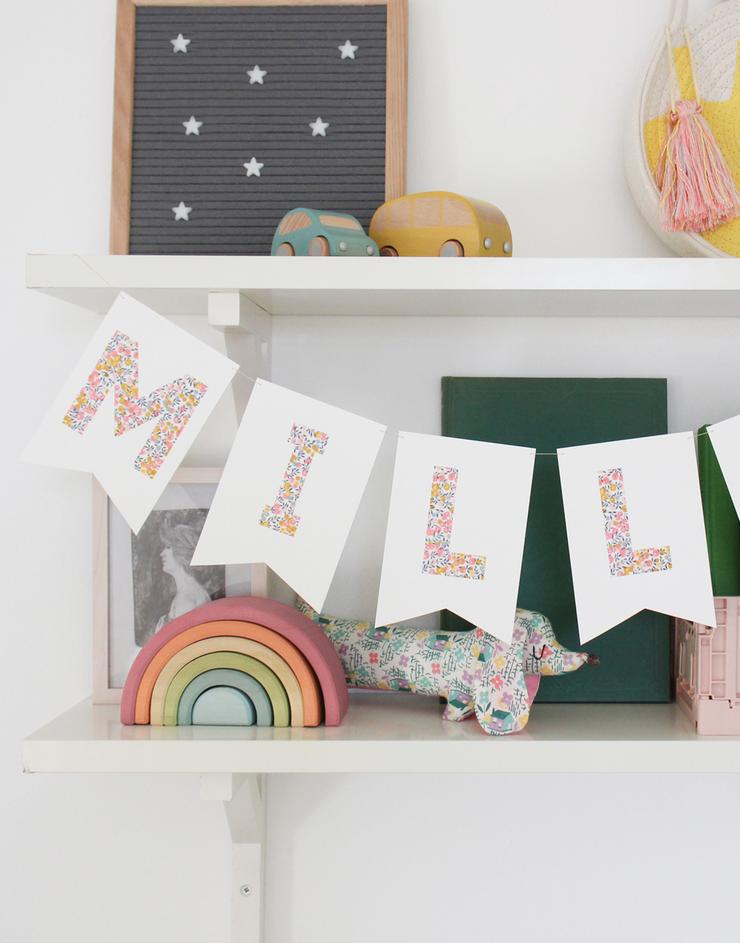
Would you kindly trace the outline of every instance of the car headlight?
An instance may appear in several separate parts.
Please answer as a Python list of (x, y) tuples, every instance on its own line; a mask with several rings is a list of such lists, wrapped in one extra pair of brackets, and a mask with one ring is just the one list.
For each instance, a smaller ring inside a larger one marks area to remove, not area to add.
[(339, 250), (343, 252), (347, 251), (347, 243), (344, 241), (340, 241), (338, 245)]

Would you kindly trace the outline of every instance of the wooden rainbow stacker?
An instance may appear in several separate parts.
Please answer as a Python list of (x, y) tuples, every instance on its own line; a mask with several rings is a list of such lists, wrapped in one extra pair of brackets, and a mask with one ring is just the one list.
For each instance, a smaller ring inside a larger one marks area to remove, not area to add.
[(234, 597), (215, 600), (176, 619), (156, 633), (140, 651), (127, 676), (121, 703), (122, 724), (183, 725), (199, 724), (309, 727), (340, 724), (348, 707), (348, 694), (341, 663), (330, 642), (316, 624), (288, 605), (267, 599), (252, 597)]

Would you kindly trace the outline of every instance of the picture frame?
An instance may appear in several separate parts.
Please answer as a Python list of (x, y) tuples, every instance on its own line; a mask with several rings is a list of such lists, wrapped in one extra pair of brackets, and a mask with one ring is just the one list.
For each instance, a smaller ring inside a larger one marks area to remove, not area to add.
[(154, 631), (170, 619), (222, 595), (242, 595), (251, 592), (250, 565), (190, 568), (189, 561), (221, 475), (221, 469), (180, 467), (138, 534), (134, 535), (97, 480), (93, 482), (93, 704), (119, 704), (126, 674), (138, 651)]
[[(135, 126), (135, 76), (137, 56), (137, 11), (158, 8), (172, 12), (177, 10), (190, 11), (202, 8), (219, 8), (226, 11), (241, 7), (275, 8), (280, 7), (317, 10), (386, 8), (385, 56), (384, 133), (385, 201), (405, 194), (407, 150), (407, 69), (408, 15), (407, 0), (117, 0), (116, 47), (114, 85), (114, 110), (110, 228), (110, 253), (127, 255), (131, 250), (132, 190)], [(213, 245), (197, 245), (190, 252), (214, 254), (263, 254), (219, 249), (217, 240)], [(173, 249), (163, 244), (157, 249), (133, 249), (136, 254), (173, 254)], [(148, 206), (143, 210), (145, 226), (152, 226), (152, 209)], [(371, 211), (368, 207), (358, 216), (366, 227)], [(352, 211), (352, 206), (327, 206), (323, 209)], [(211, 222), (211, 239), (217, 239), (218, 224)], [(273, 230), (284, 213), (294, 206), (287, 206), (273, 222)], [(177, 126), (174, 118), (167, 125), (168, 133)], [(136, 95), (141, 96), (146, 93), (139, 84)], [(368, 138), (366, 126), (358, 138)], [(162, 163), (155, 172), (161, 181)], [(202, 149), (203, 139), (198, 129), (198, 142)], [(166, 210), (170, 205), (162, 201), (162, 205)], [(163, 239), (161, 231), (154, 239)], [(163, 147), (160, 140), (153, 147)], [(319, 139), (323, 145), (326, 140), (324, 136)], [(143, 146), (139, 138), (137, 150)]]

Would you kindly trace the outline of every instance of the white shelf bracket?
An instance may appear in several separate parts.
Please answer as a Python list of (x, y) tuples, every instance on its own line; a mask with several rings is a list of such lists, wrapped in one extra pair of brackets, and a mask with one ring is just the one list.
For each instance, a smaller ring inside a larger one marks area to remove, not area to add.
[(266, 777), (260, 774), (240, 775), (225, 773), (216, 773), (201, 776), (201, 798), (222, 801), (231, 838), (231, 924), (230, 943), (263, 943), (263, 888), (265, 821)]
[(239, 329), (249, 332), (264, 341), (269, 341), (271, 337), (272, 315), (238, 290), (213, 290), (208, 292), (208, 319), (211, 326), (221, 329)]

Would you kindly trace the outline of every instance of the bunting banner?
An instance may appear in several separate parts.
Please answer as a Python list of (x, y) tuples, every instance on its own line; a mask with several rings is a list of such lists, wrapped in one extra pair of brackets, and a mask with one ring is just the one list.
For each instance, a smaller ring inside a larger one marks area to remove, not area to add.
[(128, 295), (119, 294), (21, 457), (28, 462), (93, 472), (135, 534), (137, 533), (164, 490), (196, 436), (237, 371), (238, 365)]
[(320, 612), (387, 427), (271, 383), (257, 379), (235, 439), (191, 564), (196, 565), (266, 563), (314, 608)]
[(447, 608), (503, 641), (510, 642), (513, 630), (535, 454), (533, 449), (404, 432), (399, 433), (375, 625), (400, 621)]
[(707, 431), (715, 452), (736, 511), (740, 516), (740, 416), (736, 416), (718, 423), (708, 426)]
[(645, 608), (712, 626), (716, 624), (693, 434), (689, 432), (558, 449), (558, 456), (580, 640), (585, 643)]
[[(257, 379), (192, 560), (192, 565), (266, 563), (315, 609), (321, 611), (386, 430), (383, 425), (271, 383)], [(239, 366), (126, 294), (119, 294), (22, 455), (27, 461), (94, 473), (134, 533), (138, 532)], [(399, 432), (375, 624), (403, 621), (447, 608), (505, 643), (511, 641), (536, 451), (528, 448), (406, 432)], [(681, 433), (558, 449), (558, 458), (580, 637), (584, 644), (646, 608), (714, 627), (714, 606), (693, 433)], [(740, 415), (707, 428), (736, 509), (740, 515)]]

